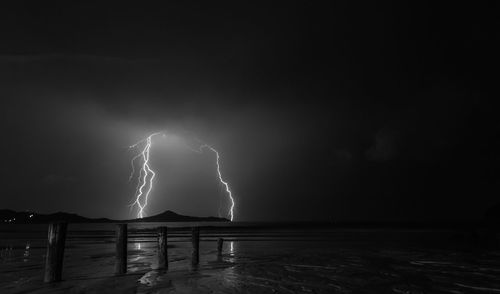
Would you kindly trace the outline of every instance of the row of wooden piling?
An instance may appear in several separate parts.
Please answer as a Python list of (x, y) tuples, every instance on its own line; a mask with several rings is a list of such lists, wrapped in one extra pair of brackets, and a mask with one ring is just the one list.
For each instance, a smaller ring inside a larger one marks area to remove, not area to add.
[[(67, 223), (53, 223), (49, 225), (48, 234), (48, 239), (47, 252), (45, 266), (44, 283), (56, 282), (61, 280), (62, 274), (64, 252), (67, 227)], [(128, 235), (127, 224), (118, 224), (116, 228), (116, 245), (115, 275), (124, 275), (127, 271), (127, 253)], [(157, 253), (158, 261), (158, 269), (168, 269), (167, 227), (160, 227), (158, 230), (158, 249)], [(199, 264), (199, 227), (192, 227), (192, 250), (191, 263), (194, 267)], [(222, 256), (223, 239), (219, 238), (217, 242), (217, 248), (218, 256)]]

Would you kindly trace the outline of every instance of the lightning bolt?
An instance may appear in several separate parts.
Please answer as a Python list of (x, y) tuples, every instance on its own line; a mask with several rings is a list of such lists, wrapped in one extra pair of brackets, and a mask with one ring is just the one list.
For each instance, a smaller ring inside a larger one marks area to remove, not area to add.
[(152, 138), (157, 135), (161, 134), (163, 133), (158, 132), (152, 134), (146, 138), (130, 146), (129, 148), (137, 148), (140, 144), (144, 144), (142, 151), (131, 160), (132, 172), (129, 178), (129, 181), (133, 176), (135, 172), (134, 162), (137, 158), (142, 157), (142, 167), (139, 173), (138, 182), (138, 187), (135, 194), (135, 201), (130, 205), (132, 209), (136, 204), (138, 208), (137, 218), (144, 218), (144, 210), (147, 205), (149, 196), (151, 192), (153, 185), (153, 179), (155, 178), (156, 174), (151, 168), (149, 164), (150, 154), (150, 150), (152, 143)]
[(215, 153), (216, 155), (217, 174), (220, 181), (225, 187), (227, 193), (231, 203), (230, 209), (229, 210), (230, 220), (233, 221), (234, 217), (234, 212), (235, 202), (231, 191), (227, 182), (223, 180), (221, 172), (220, 161), (220, 156), (217, 150), (216, 150), (212, 147), (208, 145), (201, 145), (203, 146), (199, 148), (205, 147), (209, 149)]
[[(133, 176), (135, 173), (135, 168), (134, 161), (138, 158), (142, 156), (142, 153), (139, 153), (139, 154), (133, 157), (131, 161), (131, 173), (129, 177), (129, 183), (132, 180)], [(129, 148), (134, 148), (132, 147), (131, 147)]]
[[(128, 148), (136, 148), (144, 143), (144, 146), (141, 152), (132, 158), (131, 163), (132, 170), (129, 177), (129, 181), (132, 179), (135, 173), (135, 166), (134, 162), (139, 158), (142, 158), (142, 166), (139, 172), (137, 183), (136, 191), (134, 195), (135, 201), (130, 204), (131, 209), (136, 206), (138, 207), (137, 218), (143, 218), (145, 214), (144, 211), (148, 203), (148, 198), (153, 186), (153, 179), (155, 178), (156, 174), (151, 168), (149, 164), (150, 158), (150, 150), (152, 143), (152, 138), (157, 135), (167, 136), (161, 132), (156, 132), (132, 145)], [(194, 149), (189, 146), (190, 145), (184, 144), (185, 147), (194, 152), (199, 154), (203, 153), (204, 149), (207, 149), (216, 154), (217, 178), (224, 187), (231, 204), (228, 212), (231, 222), (234, 218), (234, 213), (235, 201), (228, 183), (222, 177), (219, 152), (213, 147), (198, 140), (197, 141), (201, 143), (199, 149)], [(219, 215), (221, 208), (219, 204)]]
[[(196, 150), (187, 146), (191, 151), (198, 153), (203, 153), (203, 149), (207, 149), (211, 151), (216, 154), (216, 158), (217, 174), (218, 178), (221, 183), (225, 188), (226, 192), (231, 203), (228, 214), (229, 217), (232, 222), (234, 218), (234, 212), (235, 202), (230, 189), (229, 186), (228, 182), (224, 181), (224, 180), (221, 173), (220, 158), (219, 152), (214, 148), (211, 146), (207, 144), (201, 144), (198, 150)], [(220, 211), (220, 206), (219, 209)]]

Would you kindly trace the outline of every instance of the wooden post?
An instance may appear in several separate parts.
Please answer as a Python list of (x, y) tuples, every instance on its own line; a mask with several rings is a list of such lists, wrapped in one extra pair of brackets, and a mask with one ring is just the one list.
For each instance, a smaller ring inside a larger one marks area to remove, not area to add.
[(67, 227), (67, 223), (63, 222), (58, 223), (50, 223), (48, 230), (48, 239), (45, 269), (44, 282), (48, 283), (53, 282), (61, 281), (64, 252)]
[(223, 240), (223, 238), (219, 238), (217, 241), (217, 248), (218, 256), (222, 256)]
[(127, 269), (127, 241), (128, 243), (127, 236), (127, 224), (118, 224), (116, 228), (116, 251), (115, 274), (117, 275), (121, 275), (126, 273)]
[(158, 268), (161, 269), (168, 269), (168, 259), (167, 238), (167, 227), (160, 227), (158, 233)]
[(192, 265), (198, 265), (199, 263), (199, 227), (193, 227), (192, 230)]

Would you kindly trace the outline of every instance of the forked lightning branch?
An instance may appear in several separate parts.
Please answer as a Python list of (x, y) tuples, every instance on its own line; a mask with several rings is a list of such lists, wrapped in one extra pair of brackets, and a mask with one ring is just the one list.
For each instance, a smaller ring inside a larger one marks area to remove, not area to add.
[[(139, 150), (138, 154), (133, 157), (131, 161), (131, 173), (128, 181), (132, 180), (136, 173), (135, 166), (135, 161), (139, 159), (141, 168), (139, 169), (137, 179), (137, 185), (134, 197), (134, 202), (129, 205), (137, 210), (137, 218), (142, 218), (146, 215), (145, 210), (146, 210), (156, 174), (151, 168), (150, 163), (150, 150), (153, 142), (153, 138), (157, 136), (168, 137), (164, 132), (156, 132), (134, 144), (128, 147), (131, 149), (137, 149)], [(219, 152), (214, 148), (206, 144), (202, 143), (197, 150), (186, 145), (186, 148), (194, 152), (201, 154), (204, 150), (208, 150), (212, 152), (216, 155), (216, 170), (218, 179), (225, 189), (230, 205), (227, 214), (230, 220), (233, 221), (234, 217), (234, 213), (235, 201), (228, 183), (222, 177)]]

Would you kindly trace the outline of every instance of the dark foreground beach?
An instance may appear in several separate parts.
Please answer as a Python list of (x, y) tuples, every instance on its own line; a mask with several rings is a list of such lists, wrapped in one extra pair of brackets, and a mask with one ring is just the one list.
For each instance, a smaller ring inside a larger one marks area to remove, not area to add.
[[(169, 230), (169, 267), (167, 271), (157, 269), (155, 228), (159, 226), (182, 227), (187, 224), (137, 224), (129, 225), (128, 264), (128, 274), (118, 277), (114, 276), (114, 224), (69, 224), (62, 283), (46, 284), (42, 282), (47, 229), (47, 225), (4, 225), (0, 227), (0, 293), (360, 293), (500, 293), (500, 252), (497, 247), (474, 243), (465, 232), (450, 229), (436, 230), (412, 229), (374, 229), (319, 227), (237, 227), (233, 224), (225, 224), (225, 228), (207, 228), (201, 230), (200, 265), (194, 268), (190, 264), (191, 247), (189, 230)], [(225, 239), (222, 258), (217, 256), (216, 240), (219, 236)]]

